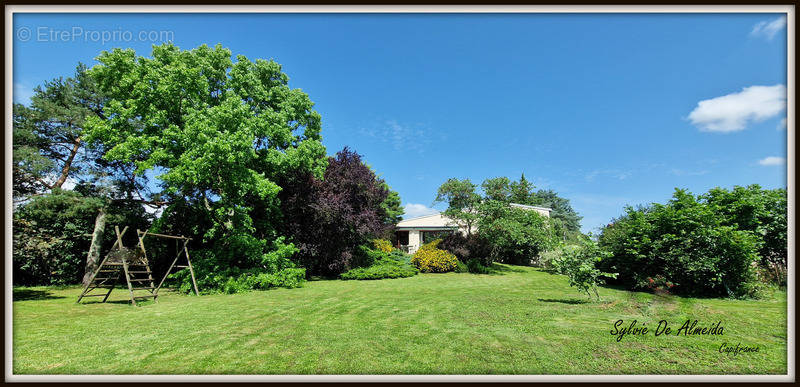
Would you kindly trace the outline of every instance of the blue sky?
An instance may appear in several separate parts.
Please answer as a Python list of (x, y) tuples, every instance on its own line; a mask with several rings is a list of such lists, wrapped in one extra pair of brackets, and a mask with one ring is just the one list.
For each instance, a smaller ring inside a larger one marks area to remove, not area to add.
[[(151, 44), (167, 36), (183, 49), (218, 43), (249, 58), (276, 59), (290, 78), (290, 86), (308, 92), (323, 120), (323, 138), (330, 154), (347, 145), (359, 152), (400, 195), (411, 216), (429, 212), (437, 187), (449, 177), (468, 178), (477, 183), (489, 177), (525, 175), (540, 188), (553, 189), (570, 200), (583, 219), (583, 231), (594, 231), (622, 213), (624, 205), (667, 201), (676, 186), (700, 193), (712, 188), (756, 183), (768, 188), (786, 187), (786, 20), (779, 14), (227, 14), (127, 14), (15, 14), (14, 19), (14, 100), (25, 103), (33, 87), (52, 77), (71, 75), (78, 61), (92, 65), (100, 51), (125, 46), (149, 57)], [(103, 30), (112, 41), (103, 42)]]

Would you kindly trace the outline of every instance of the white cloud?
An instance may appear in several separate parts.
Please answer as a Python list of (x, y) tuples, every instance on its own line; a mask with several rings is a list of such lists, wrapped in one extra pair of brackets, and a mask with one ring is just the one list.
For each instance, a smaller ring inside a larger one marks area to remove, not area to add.
[(30, 103), (30, 99), (34, 93), (32, 88), (20, 82), (15, 82), (13, 86), (13, 103), (19, 103), (27, 105)]
[[(414, 126), (400, 123), (394, 120), (389, 120), (384, 123), (371, 128), (361, 128), (358, 133), (362, 136), (373, 138), (385, 143), (389, 143), (395, 151), (414, 151), (420, 153), (424, 151), (431, 142), (431, 134), (422, 129), (422, 125), (418, 125)], [(447, 135), (439, 134), (440, 139), (445, 140)]]
[(404, 213), (403, 218), (408, 219), (438, 213), (439, 211), (428, 207), (423, 204), (408, 203), (404, 205)]
[(750, 34), (757, 37), (764, 37), (769, 40), (773, 39), (778, 32), (786, 26), (787, 21), (785, 16), (781, 16), (771, 21), (762, 21), (756, 24), (753, 28)]
[(771, 156), (765, 158), (758, 161), (759, 164), (763, 166), (770, 166), (783, 165), (786, 163), (786, 159), (783, 157)]
[(782, 130), (787, 128), (787, 118), (783, 118), (779, 123), (777, 127), (778, 130)]
[(776, 116), (786, 108), (786, 87), (782, 84), (772, 86), (755, 86), (745, 87), (740, 93), (734, 93), (706, 100), (700, 101), (697, 106), (688, 116), (689, 120), (703, 131), (728, 133), (745, 129), (749, 122), (759, 122)]

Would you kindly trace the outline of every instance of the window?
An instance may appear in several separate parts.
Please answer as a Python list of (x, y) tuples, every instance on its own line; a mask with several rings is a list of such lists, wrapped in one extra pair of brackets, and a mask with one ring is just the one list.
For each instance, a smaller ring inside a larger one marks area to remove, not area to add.
[(428, 243), (437, 239), (443, 238), (453, 233), (453, 230), (438, 230), (436, 231), (422, 231), (421, 234), (422, 244)]

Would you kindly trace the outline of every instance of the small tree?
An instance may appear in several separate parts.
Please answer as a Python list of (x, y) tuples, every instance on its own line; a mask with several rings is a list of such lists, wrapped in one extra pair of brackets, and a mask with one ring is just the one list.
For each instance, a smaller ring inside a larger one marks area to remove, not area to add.
[(434, 203), (446, 202), (449, 206), (443, 213), (449, 218), (454, 220), (459, 226), (466, 226), (468, 235), (472, 233), (472, 229), (480, 217), (477, 211), (477, 207), (481, 202), (481, 197), (476, 192), (476, 186), (468, 179), (459, 180), (454, 178), (450, 178), (439, 187)]
[(531, 182), (526, 179), (523, 172), (520, 178), (517, 182), (509, 182), (510, 197), (510, 201), (514, 203), (523, 204), (532, 204), (532, 199), (534, 195), (534, 191), (535, 185)]
[[(401, 220), (404, 213), (404, 209), (401, 205), (401, 199), (398, 193), (390, 188), (389, 185), (384, 182), (383, 186), (388, 192), (386, 199), (383, 201), (382, 206), (386, 214), (384, 222), (387, 226), (393, 226)], [(389, 231), (393, 230), (393, 227), (386, 227)]]
[(597, 291), (597, 286), (605, 282), (603, 277), (616, 278), (617, 273), (606, 273), (599, 270), (595, 265), (608, 255), (600, 249), (594, 241), (583, 239), (579, 246), (571, 248), (563, 248), (561, 255), (552, 261), (552, 265), (556, 271), (567, 276), (569, 280), (569, 285), (576, 288), (579, 292), (587, 294), (590, 298), (593, 293), (597, 300), (601, 300)]
[(546, 207), (552, 209), (550, 216), (557, 219), (561, 220), (565, 228), (573, 234), (579, 233), (581, 216), (576, 213), (572, 207), (569, 200), (560, 196), (554, 191), (550, 189), (546, 190), (542, 189), (534, 191), (535, 186), (525, 178), (523, 173), (518, 181), (512, 181), (506, 177), (499, 177), (486, 179), (481, 185), (484, 196), (484, 200), (494, 200), (509, 203), (513, 203)]

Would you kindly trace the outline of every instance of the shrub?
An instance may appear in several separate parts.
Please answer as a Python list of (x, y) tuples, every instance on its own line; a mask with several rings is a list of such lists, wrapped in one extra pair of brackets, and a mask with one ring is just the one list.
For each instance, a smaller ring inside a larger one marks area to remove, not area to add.
[(388, 253), (382, 251), (369, 249), (362, 245), (362, 249), (367, 255), (378, 256), (374, 263), (367, 267), (363, 267), (355, 268), (341, 274), (341, 279), (346, 280), (369, 280), (389, 278), (401, 278), (415, 276), (419, 272), (410, 262), (410, 257), (406, 254), (398, 250), (392, 250)]
[(381, 239), (374, 239), (373, 242), (375, 249), (386, 253), (389, 253), (393, 251), (393, 248), (391, 242), (387, 240)]
[(487, 241), (477, 234), (464, 235), (461, 233), (458, 232), (445, 236), (437, 247), (448, 251), (456, 256), (460, 261), (465, 263), (470, 260), (474, 259), (484, 266), (488, 266), (492, 264), (491, 247)]
[[(254, 290), (264, 290), (275, 287), (295, 288), (301, 286), (305, 282), (306, 270), (295, 266), (290, 257), (298, 251), (291, 243), (283, 243), (285, 238), (281, 237), (272, 242), (272, 247), (270, 252), (262, 254), (260, 263), (255, 267), (248, 268), (228, 267), (221, 264), (213, 249), (202, 249), (192, 253), (192, 261), (198, 287), (202, 293), (236, 293)], [(180, 281), (180, 290), (187, 293), (192, 292), (191, 278), (188, 269), (183, 269), (170, 276)]]
[(458, 260), (455, 255), (444, 250), (438, 249), (437, 245), (442, 241), (438, 239), (422, 246), (413, 256), (411, 261), (421, 272), (430, 273), (445, 272), (454, 270), (458, 264)]
[(373, 249), (366, 245), (362, 245), (357, 248), (355, 253), (351, 261), (350, 266), (352, 268), (368, 267), (371, 266), (385, 257), (388, 254), (380, 250)]
[(762, 189), (759, 185), (754, 184), (746, 187), (735, 186), (732, 190), (715, 188), (700, 197), (714, 212), (720, 216), (722, 225), (735, 227), (737, 230), (748, 231), (758, 238), (759, 242), (758, 252), (762, 268), (769, 273), (764, 278), (781, 285), (785, 285), (786, 281), (787, 255), (787, 192), (785, 188), (769, 190)]
[[(246, 292), (253, 290), (265, 290), (278, 287), (289, 288), (301, 287), (305, 281), (305, 268), (288, 268), (274, 273), (267, 273), (256, 269), (238, 270), (231, 269), (210, 275), (205, 275), (197, 279), (198, 285), (202, 293), (229, 293), (227, 294)], [(189, 269), (184, 269), (171, 275), (181, 281), (179, 291), (186, 293), (193, 293)]]
[(534, 265), (543, 269), (548, 270), (555, 270), (554, 263), (560, 259), (564, 251), (563, 251), (566, 246), (561, 246), (556, 248), (542, 252), (538, 258), (534, 263)]
[(739, 230), (731, 226), (723, 225), (724, 221), (715, 210), (688, 192), (678, 189), (666, 205), (656, 204), (636, 209), (628, 207), (625, 215), (603, 229), (599, 239), (600, 246), (608, 255), (598, 264), (601, 270), (619, 273), (618, 283), (632, 289), (647, 289), (651, 284), (649, 280), (661, 277), (674, 285), (672, 289), (676, 293), (695, 296), (715, 296), (744, 297), (754, 295), (756, 290), (759, 239), (752, 232)]

